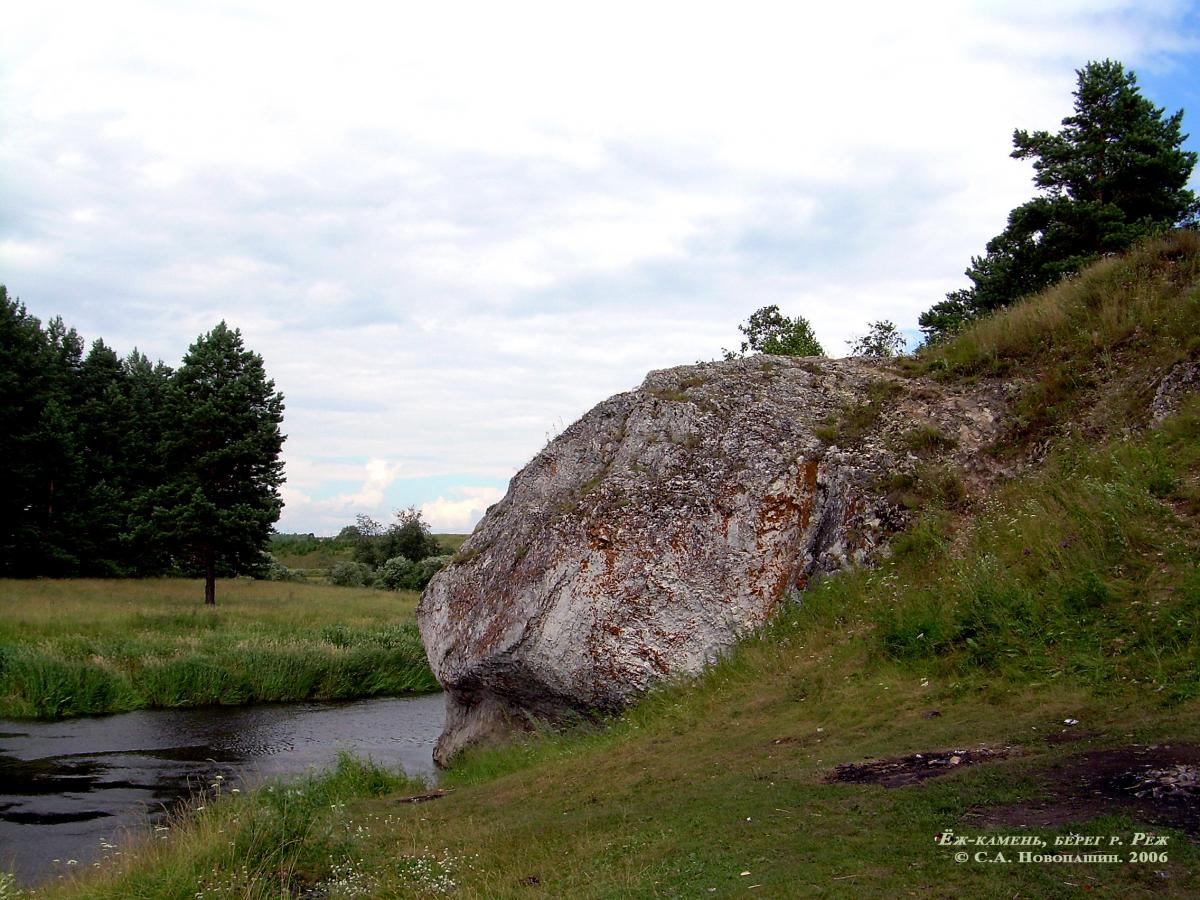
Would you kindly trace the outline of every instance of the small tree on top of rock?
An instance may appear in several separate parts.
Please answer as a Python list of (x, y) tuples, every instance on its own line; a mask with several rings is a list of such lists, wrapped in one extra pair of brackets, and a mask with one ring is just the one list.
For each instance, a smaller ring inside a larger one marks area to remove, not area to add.
[(746, 322), (738, 327), (746, 339), (740, 343), (740, 351), (723, 350), (725, 360), (739, 358), (752, 353), (787, 356), (824, 356), (824, 351), (814, 334), (810, 323), (802, 316), (791, 318), (784, 316), (776, 304), (761, 308), (752, 314)]
[(846, 342), (850, 347), (850, 355), (875, 358), (888, 358), (903, 354), (907, 341), (890, 320), (880, 320), (868, 325), (868, 334)]

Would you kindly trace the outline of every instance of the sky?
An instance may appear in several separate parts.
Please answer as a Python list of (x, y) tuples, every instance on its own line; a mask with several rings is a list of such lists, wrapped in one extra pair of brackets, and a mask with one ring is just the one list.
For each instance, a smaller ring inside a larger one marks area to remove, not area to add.
[(1114, 0), (923, 3), (493, 3), (20, 2), (0, 0), (0, 281), (42, 320), (60, 315), (84, 336), (177, 365), (191, 342), (222, 320), (239, 329), (285, 397), (285, 505), (278, 530), (334, 534), (361, 512), (386, 523), (396, 510), (416, 505), (435, 531), (468, 532), (517, 471), (555, 435), (609, 395), (636, 387), (649, 370), (713, 359), (740, 341), (737, 325), (765, 304), (808, 319), (831, 357), (875, 320), (888, 319), (915, 338), (917, 315), (966, 281), (962, 271), (1032, 191), (1030, 164), (1009, 159), (1013, 128), (1056, 130), (1071, 108), (1076, 69), (1093, 59), (1116, 58), (1137, 73), (1144, 94), (1170, 112), (1184, 107), (1189, 149), (1200, 149), (1200, 4)]

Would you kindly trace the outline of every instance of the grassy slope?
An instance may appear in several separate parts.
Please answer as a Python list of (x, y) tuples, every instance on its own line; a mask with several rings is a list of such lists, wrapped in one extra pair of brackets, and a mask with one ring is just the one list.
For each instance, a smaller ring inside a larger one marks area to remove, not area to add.
[(110, 580), (0, 580), (0, 717), (52, 717), (126, 710), (150, 706), (168, 707), (314, 698), (340, 698), (422, 691), (435, 688), (413, 622), (417, 594), (240, 580), (220, 582), (216, 608), (204, 608), (202, 583), (178, 579)]
[[(429, 896), (453, 880), (461, 896), (754, 896), (939, 897), (1194, 896), (1200, 893), (1200, 852), (1186, 836), (1169, 832), (1168, 861), (1133, 865), (960, 865), (932, 839), (940, 831), (981, 832), (980, 811), (1042, 796), (1059, 763), (1084, 749), (1126, 744), (1200, 742), (1200, 408), (1195, 402), (1160, 431), (1123, 434), (1155, 371), (1196, 348), (1187, 341), (1200, 331), (1196, 241), (1186, 236), (1112, 262), (989, 323), (917, 364), (952, 378), (1028, 371), (1022, 403), (1054, 383), (1054, 411), (1042, 416), (1033, 402), (999, 456), (1052, 439), (1058, 449), (1039, 467), (961, 513), (931, 507), (878, 569), (832, 577), (807, 593), (804, 602), (701, 679), (652, 694), (604, 730), (542, 738), (470, 755), (443, 778), (453, 794), (418, 806), (364, 795), (281, 837), (282, 819), (265, 793), (213, 806), (174, 840), (63, 892), (69, 896), (191, 896), (202, 879), (222, 878), (240, 896), (273, 896), (336, 876), (377, 896)], [(905, 789), (823, 783), (832, 765), (852, 760), (982, 744), (1014, 746), (1019, 754)], [(1016, 334), (1003, 318), (1075, 322), (989, 351), (979, 329)], [(1118, 815), (1085, 824), (1033, 828), (1034, 834), (1129, 834), (1138, 823)], [(247, 841), (244, 822), (275, 822), (277, 840), (233, 863), (224, 841)], [(1132, 324), (1111, 299), (1096, 304), (1097, 280), (1124, 286), (1142, 310)], [(1076, 744), (1047, 742), (1068, 717), (1091, 735)], [(1124, 418), (1080, 414), (1098, 403), (1127, 410)], [(1080, 379), (1058, 377), (1073, 357)]]

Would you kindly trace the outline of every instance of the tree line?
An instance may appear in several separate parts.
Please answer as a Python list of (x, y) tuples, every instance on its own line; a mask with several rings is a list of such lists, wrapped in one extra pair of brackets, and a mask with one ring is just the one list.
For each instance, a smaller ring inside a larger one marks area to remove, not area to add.
[(135, 350), (123, 358), (98, 338), (85, 350), (83, 338), (57, 316), (44, 325), (0, 284), (0, 451), (8, 471), (0, 490), (0, 576), (15, 577), (204, 575), (207, 603), (215, 602), (215, 576), (255, 571), (265, 563), (264, 549), (281, 509), (283, 399), (265, 373), (261, 356), (245, 348), (240, 332), (223, 322), (194, 341), (176, 370)]
[[(326, 551), (342, 558), (330, 565), (328, 579), (331, 584), (348, 587), (376, 587), (389, 590), (423, 590), (435, 574), (449, 563), (453, 555), (432, 533), (418, 508), (411, 506), (395, 512), (393, 522), (385, 525), (364, 514), (356, 515), (356, 523), (345, 527), (334, 537), (318, 537), (313, 534), (272, 535), (271, 543), (272, 552), (285, 552), (294, 558)], [(293, 572), (276, 559), (267, 574), (270, 579), (287, 580), (304, 576), (299, 572)]]

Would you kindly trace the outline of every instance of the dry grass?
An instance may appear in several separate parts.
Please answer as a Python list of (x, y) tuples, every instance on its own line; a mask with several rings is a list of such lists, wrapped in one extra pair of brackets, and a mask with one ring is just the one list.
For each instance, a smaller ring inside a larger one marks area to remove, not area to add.
[(1142, 244), (1126, 256), (1105, 259), (1049, 289), (972, 324), (955, 339), (921, 353), (925, 370), (950, 374), (1004, 374), (1023, 362), (1074, 361), (1081, 364), (1128, 347), (1170, 356), (1200, 348), (1200, 232), (1183, 230)]

